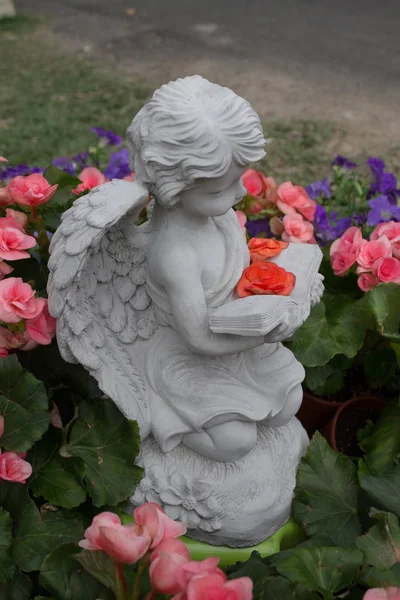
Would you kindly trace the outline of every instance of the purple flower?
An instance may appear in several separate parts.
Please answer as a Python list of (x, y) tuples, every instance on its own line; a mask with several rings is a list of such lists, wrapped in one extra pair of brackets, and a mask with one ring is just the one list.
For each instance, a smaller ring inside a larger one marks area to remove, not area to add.
[(336, 239), (342, 236), (345, 231), (352, 225), (352, 218), (350, 217), (344, 217), (342, 218), (337, 220), (332, 230), (334, 237), (333, 239)]
[(87, 160), (89, 156), (89, 152), (85, 150), (85, 152), (78, 153), (78, 154), (72, 157), (72, 162), (76, 164), (76, 169), (79, 171), (83, 170), (87, 165)]
[(362, 213), (354, 213), (351, 218), (352, 220), (352, 224), (356, 226), (360, 226), (366, 223), (367, 219), (367, 215)]
[(400, 220), (400, 207), (398, 207), (391, 202), (388, 197), (384, 195), (381, 195), (369, 201), (368, 203), (371, 209), (368, 214), (367, 224), (373, 226), (377, 225), (382, 222), (391, 220), (393, 219)]
[(396, 199), (399, 192), (397, 189), (397, 179), (393, 173), (388, 172), (384, 172), (385, 164), (381, 159), (374, 157), (370, 157), (367, 161), (368, 164), (374, 177), (374, 181), (370, 185), (368, 193), (368, 198), (370, 198), (377, 194), (387, 196), (389, 203), (396, 205)]
[(312, 183), (308, 186), (305, 189), (311, 199), (316, 199), (320, 194), (328, 198), (331, 198), (330, 182), (328, 178), (321, 181), (317, 181)]
[(99, 127), (93, 127), (89, 130), (94, 133), (98, 136), (98, 137), (106, 139), (108, 145), (120, 145), (123, 141), (121, 137), (111, 131), (106, 131)]
[(265, 234), (267, 238), (268, 237), (272, 237), (272, 233), (269, 226), (269, 219), (260, 219), (256, 220), (247, 220), (246, 227), (250, 237), (256, 237), (261, 234)]
[(129, 164), (129, 154), (128, 149), (124, 148), (119, 151), (112, 154), (110, 158), (109, 163), (104, 171), (104, 175), (109, 179), (122, 179), (126, 176), (130, 175), (131, 171)]
[(375, 157), (369, 157), (367, 161), (366, 161), (369, 166), (371, 170), (371, 171), (376, 179), (380, 177), (380, 176), (383, 172), (385, 167), (385, 164), (383, 160), (379, 158)]
[(332, 161), (332, 166), (337, 166), (348, 169), (356, 168), (358, 165), (345, 157), (341, 155), (337, 155), (333, 162)]
[(65, 157), (62, 157), (54, 159), (52, 164), (56, 167), (72, 175), (76, 175), (76, 172), (72, 163), (68, 158)]
[(24, 164), (20, 164), (15, 167), (10, 166), (6, 167), (3, 171), (0, 171), (0, 180), (6, 182), (15, 177), (20, 176), (24, 176), (29, 175), (33, 173), (43, 173), (44, 169), (36, 166), (34, 167), (30, 167)]

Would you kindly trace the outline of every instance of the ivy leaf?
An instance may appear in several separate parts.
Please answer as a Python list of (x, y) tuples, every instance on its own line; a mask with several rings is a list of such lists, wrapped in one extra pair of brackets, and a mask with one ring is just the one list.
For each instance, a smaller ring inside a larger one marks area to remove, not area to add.
[(98, 399), (95, 405), (84, 401), (79, 404), (79, 418), (73, 426), (70, 441), (66, 449), (67, 453), (83, 460), (85, 464), (84, 480), (95, 506), (101, 507), (107, 504), (114, 506), (127, 499), (134, 491), (135, 487), (141, 478), (142, 470), (134, 464), (139, 451), (140, 437), (137, 423), (126, 419), (111, 400)]
[(357, 538), (356, 543), (357, 547), (364, 553), (368, 564), (380, 570), (387, 570), (400, 561), (400, 529), (399, 520), (392, 513), (376, 513), (372, 516), (379, 522), (365, 535)]
[(0, 414), (4, 417), (5, 427), (1, 442), (4, 448), (17, 452), (22, 452), (27, 450), (33, 445), (35, 441), (39, 440), (47, 429), (50, 421), (50, 414), (48, 410), (48, 400), (46, 391), (42, 382), (38, 380), (30, 373), (22, 369), (15, 354), (2, 358), (0, 362), (0, 388), (3, 395), (0, 396)]
[(74, 544), (67, 544), (58, 548), (48, 555), (44, 560), (41, 568), (39, 582), (58, 600), (92, 600), (112, 598), (107, 589), (79, 564), (75, 558), (81, 549)]
[(11, 557), (12, 535), (12, 519), (8, 512), (0, 508), (0, 581), (1, 583), (9, 581), (12, 577), (14, 573), (14, 566)]
[(355, 548), (320, 547), (318, 548), (297, 548), (291, 551), (277, 565), (278, 572), (291, 581), (304, 585), (309, 589), (320, 592), (325, 596), (325, 592), (335, 593), (345, 589), (353, 583), (357, 572), (363, 561), (363, 553)]
[(371, 435), (361, 442), (361, 446), (365, 453), (364, 460), (370, 470), (378, 474), (392, 468), (397, 464), (400, 457), (400, 405), (394, 403), (387, 406), (383, 412)]
[(16, 571), (13, 577), (7, 584), (3, 583), (0, 583), (0, 600), (27, 600), (31, 597), (31, 593), (33, 589), (33, 585), (30, 579), (26, 574)]
[(358, 475), (360, 484), (362, 488), (369, 496), (372, 505), (380, 509), (393, 513), (400, 518), (400, 466), (396, 465), (391, 469), (379, 474), (371, 471), (365, 461), (361, 460), (358, 466)]
[(85, 464), (80, 458), (65, 458), (57, 454), (37, 473), (37, 476), (30, 486), (36, 497), (44, 497), (49, 502), (57, 506), (65, 508), (73, 508), (78, 506), (86, 500), (87, 491), (83, 483), (83, 478), (85, 471)]
[(4, 482), (0, 487), (0, 505), (8, 509), (14, 520), (14, 544), (12, 554), (16, 566), (22, 570), (27, 572), (39, 570), (45, 556), (58, 547), (66, 543), (75, 542), (83, 538), (85, 528), (83, 517), (71, 511), (66, 512), (60, 511), (49, 505), (42, 506), (40, 512), (30, 497), (26, 485)]
[(313, 536), (323, 535), (331, 539), (334, 544), (340, 546), (348, 546), (354, 544), (356, 537), (361, 534), (361, 527), (357, 514), (357, 501), (359, 488), (357, 482), (356, 467), (351, 459), (331, 449), (326, 441), (318, 431), (312, 438), (307, 452), (300, 465), (297, 475), (297, 482), (293, 504), (293, 513), (295, 518), (303, 527), (308, 535)]

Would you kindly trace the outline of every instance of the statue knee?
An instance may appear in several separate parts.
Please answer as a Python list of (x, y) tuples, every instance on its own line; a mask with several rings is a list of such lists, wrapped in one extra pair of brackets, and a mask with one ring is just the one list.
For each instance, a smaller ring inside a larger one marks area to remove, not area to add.
[(253, 422), (231, 421), (220, 425), (212, 426), (206, 430), (212, 439), (219, 457), (218, 460), (222, 462), (235, 462), (241, 459), (253, 449), (257, 441), (257, 424)]

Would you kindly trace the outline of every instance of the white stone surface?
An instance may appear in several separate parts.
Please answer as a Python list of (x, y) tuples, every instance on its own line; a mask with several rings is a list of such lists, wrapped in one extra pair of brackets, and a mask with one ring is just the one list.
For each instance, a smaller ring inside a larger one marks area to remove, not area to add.
[(0, 19), (6, 17), (14, 17), (16, 14), (16, 12), (14, 4), (12, 0), (0, 0)]
[[(294, 252), (291, 261), (294, 271), (301, 264), (306, 282), (300, 278), (302, 293), (301, 311), (284, 310), (275, 317), (274, 329), (266, 336), (216, 333), (210, 327), (210, 315), (236, 301), (235, 287), (250, 258), (246, 242), (232, 208), (246, 193), (240, 178), (249, 165), (263, 157), (265, 142), (259, 118), (247, 102), (230, 91), (196, 76), (169, 83), (155, 93), (152, 100), (137, 114), (126, 134), (136, 176), (134, 183), (116, 180), (101, 186), (76, 201), (65, 214), (51, 244), (49, 291), (49, 310), (57, 319), (57, 338), (62, 356), (68, 361), (82, 363), (128, 418), (139, 421), (146, 477), (161, 487), (161, 473), (175, 483), (176, 473), (180, 474), (183, 502), (188, 506), (193, 503), (193, 489), (203, 503), (204, 487), (218, 482), (218, 493), (210, 495), (206, 518), (189, 521), (192, 535), (209, 542), (250, 545), (276, 530), (289, 515), (296, 467), (304, 447), (305, 433), (294, 417), (301, 403), (304, 369), (280, 342), (294, 332), (306, 318), (312, 304), (318, 301), (323, 289), (315, 267), (321, 259), (320, 250), (313, 249), (310, 270), (304, 269), (302, 252)], [(149, 221), (138, 228), (134, 222), (147, 202), (150, 193), (154, 198)], [(260, 296), (260, 311), (266, 305)]]

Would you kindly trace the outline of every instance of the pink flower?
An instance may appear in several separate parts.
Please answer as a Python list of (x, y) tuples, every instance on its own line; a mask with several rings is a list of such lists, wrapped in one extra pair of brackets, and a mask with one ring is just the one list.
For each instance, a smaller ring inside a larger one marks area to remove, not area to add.
[(242, 181), (247, 191), (253, 198), (247, 202), (249, 211), (253, 214), (259, 213), (268, 203), (268, 193), (272, 188), (276, 187), (276, 181), (271, 177), (266, 178), (262, 173), (253, 169), (248, 169), (242, 177)]
[(24, 283), (21, 278), (12, 277), (0, 281), (0, 320), (9, 323), (16, 323), (23, 319), (35, 319), (41, 312), (45, 304), (43, 298), (35, 298), (35, 292), (28, 283)]
[(56, 326), (56, 320), (49, 314), (47, 300), (44, 300), (45, 303), (42, 311), (36, 318), (26, 321), (26, 328), (32, 340), (42, 345), (46, 345), (50, 344), (55, 334)]
[(314, 238), (314, 231), (313, 226), (309, 221), (304, 221), (303, 217), (299, 214), (286, 214), (283, 219), (283, 223), (285, 230), (282, 234), (282, 239), (287, 242), (294, 243), (310, 243)]
[(80, 547), (86, 550), (102, 550), (102, 547), (100, 537), (100, 527), (106, 527), (115, 528), (122, 527), (120, 519), (116, 514), (109, 512), (103, 512), (95, 516), (90, 527), (85, 530), (85, 539), (78, 542)]
[(35, 238), (24, 233), (18, 228), (10, 227), (2, 227), (1, 221), (8, 221), (7, 217), (0, 220), (0, 259), (13, 260), (19, 260), (27, 258), (30, 258), (30, 254), (24, 250), (31, 248), (37, 245), (36, 239)]
[(387, 283), (392, 282), (400, 284), (400, 260), (393, 257), (385, 257), (377, 260), (373, 265), (372, 270), (373, 274), (377, 277), (379, 281)]
[(35, 173), (27, 176), (18, 176), (11, 180), (8, 186), (8, 191), (13, 201), (21, 205), (25, 205), (33, 207), (39, 206), (47, 202), (55, 194), (59, 184), (51, 186), (47, 180), (39, 173)]
[(400, 222), (389, 221), (391, 222), (387, 222), (379, 224), (371, 234), (370, 239), (375, 240), (379, 239), (383, 234), (388, 238), (391, 243), (392, 247), (392, 252), (394, 257), (400, 259)]
[(269, 223), (270, 227), (271, 230), (274, 235), (282, 235), (285, 229), (283, 222), (276, 216), (275, 216), (271, 218)]
[(177, 574), (182, 590), (185, 590), (193, 577), (195, 577), (214, 574), (214, 575), (218, 575), (226, 579), (226, 576), (221, 569), (218, 568), (219, 559), (215, 557), (210, 557), (202, 561), (190, 561), (181, 566)]
[(141, 526), (151, 537), (151, 547), (152, 549), (159, 545), (162, 541), (173, 538), (177, 538), (185, 534), (187, 530), (187, 526), (181, 523), (174, 521), (167, 516), (158, 504), (150, 502), (142, 505), (135, 509), (134, 513), (134, 517), (137, 525)]
[(83, 192), (88, 191), (99, 185), (104, 183), (107, 181), (105, 176), (95, 167), (87, 167), (83, 169), (78, 178), (83, 182), (79, 185), (73, 191), (74, 194), (77, 195)]
[(9, 333), (10, 333), (8, 329), (5, 328), (0, 326), (0, 358), (2, 358), (8, 355), (9, 351), (7, 343), (7, 338)]
[(184, 543), (176, 539), (169, 539), (164, 541), (155, 549), (150, 558), (151, 562), (150, 571), (150, 578), (153, 588), (157, 591), (164, 594), (173, 594), (183, 591), (178, 575), (181, 566), (190, 561), (190, 553)]
[(195, 577), (191, 580), (186, 591), (185, 597), (189, 600), (208, 600), (212, 598), (212, 600), (252, 600), (253, 583), (250, 578), (244, 577), (226, 582), (226, 574), (223, 578), (218, 572), (206, 575)]
[(9, 274), (14, 270), (11, 266), (6, 263), (5, 263), (2, 261), (0, 261), (0, 280), (2, 280), (5, 276)]
[(331, 257), (331, 264), (335, 275), (339, 276), (343, 276), (354, 264), (356, 259), (355, 254), (348, 252), (335, 252)]
[(32, 468), (29, 463), (22, 459), (20, 455), (14, 452), (6, 452), (0, 455), (0, 479), (21, 483), (26, 483), (26, 479), (29, 478), (32, 473)]
[(151, 541), (150, 537), (146, 531), (140, 531), (136, 525), (126, 526), (122, 525), (119, 517), (113, 513), (109, 512), (102, 512), (93, 519), (92, 525), (85, 532), (85, 539), (79, 542), (79, 546), (87, 550), (101, 550), (105, 552), (118, 563), (129, 564), (135, 563), (138, 560), (148, 551)]
[(130, 175), (124, 177), (123, 179), (126, 181), (133, 182), (135, 177), (135, 173), (133, 172), (132, 171)]
[(277, 207), (285, 214), (295, 214), (297, 210), (304, 217), (310, 221), (314, 221), (316, 209), (316, 204), (308, 195), (305, 189), (299, 186), (294, 186), (291, 182), (287, 181), (278, 186), (277, 191)]
[[(11, 218), (18, 222), (22, 231), (25, 231), (27, 227), (28, 223), (28, 218), (26, 214), (20, 211), (17, 211), (13, 209), (8, 208), (7, 210), (6, 208), (6, 216), (7, 218)], [(14, 225), (9, 225), (12, 226), (16, 226)]]
[(373, 588), (368, 590), (364, 596), (362, 600), (400, 600), (400, 587), (395, 587), (391, 587), (383, 588)]
[(357, 254), (357, 262), (361, 268), (368, 271), (371, 270), (374, 263), (381, 258), (392, 256), (392, 247), (388, 238), (384, 235), (376, 240), (368, 241), (364, 240)]
[(374, 276), (370, 273), (363, 273), (359, 275), (357, 282), (358, 285), (362, 291), (367, 292), (374, 288), (378, 283), (378, 282)]
[(0, 157), (0, 162), (7, 162), (9, 161), (5, 158), (1, 156)]
[(13, 333), (10, 331), (8, 331), (7, 344), (7, 348), (11, 350), (15, 350), (28, 351), (33, 349), (37, 347), (38, 343), (31, 338), (28, 331)]
[(0, 439), (3, 436), (4, 432), (4, 418), (1, 414), (0, 416)]
[(6, 187), (0, 187), (0, 207), (4, 207), (8, 205), (13, 203), (13, 200), (10, 195), (9, 191), (8, 186)]
[(362, 235), (360, 228), (353, 226), (348, 228), (341, 238), (335, 240), (331, 246), (330, 251), (331, 258), (336, 252), (353, 253), (355, 256), (360, 249), (364, 241)]
[(237, 210), (236, 213), (240, 226), (243, 232), (246, 234), (246, 226), (247, 218), (246, 214), (242, 211), (241, 210)]

